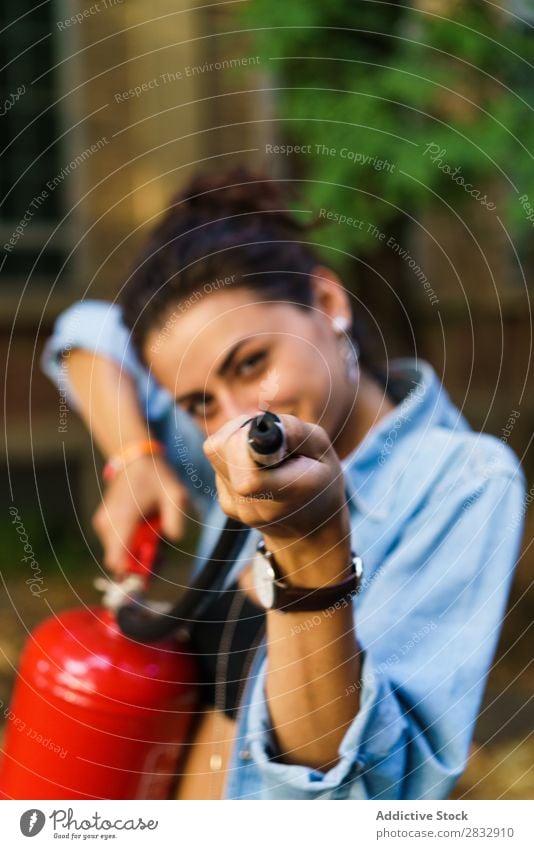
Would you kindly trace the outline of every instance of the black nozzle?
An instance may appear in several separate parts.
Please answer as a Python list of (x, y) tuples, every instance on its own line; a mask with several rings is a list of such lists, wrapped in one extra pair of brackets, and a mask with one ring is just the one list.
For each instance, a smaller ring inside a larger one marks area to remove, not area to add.
[(253, 419), (249, 429), (248, 442), (252, 449), (257, 453), (263, 455), (275, 454), (282, 446), (284, 441), (284, 435), (280, 418), (275, 414), (270, 412), (266, 412)]

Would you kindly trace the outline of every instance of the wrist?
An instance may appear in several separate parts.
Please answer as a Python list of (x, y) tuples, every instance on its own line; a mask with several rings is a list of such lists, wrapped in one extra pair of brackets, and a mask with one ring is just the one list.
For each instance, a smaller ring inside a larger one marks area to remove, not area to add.
[(259, 601), (267, 610), (278, 611), (284, 614), (291, 613), (300, 613), (319, 610), (336, 609), (350, 599), (359, 591), (363, 568), (362, 559), (351, 552), (348, 575), (340, 580), (337, 576), (334, 583), (323, 573), (314, 578), (312, 587), (303, 584), (302, 577), (298, 579), (298, 583), (292, 583), (282, 571), (273, 553), (266, 548), (265, 540), (261, 539), (258, 543), (253, 565), (254, 584)]
[(111, 481), (123, 470), (132, 463), (141, 459), (149, 459), (153, 462), (154, 458), (163, 455), (165, 449), (162, 443), (154, 439), (147, 437), (126, 442), (122, 445), (120, 450), (108, 458), (103, 470), (103, 479), (107, 482)]
[(351, 575), (351, 541), (349, 517), (347, 511), (331, 522), (316, 531), (302, 537), (291, 539), (280, 539), (266, 532), (263, 536), (267, 549), (273, 553), (280, 570), (289, 583), (298, 586), (316, 588), (338, 584)]

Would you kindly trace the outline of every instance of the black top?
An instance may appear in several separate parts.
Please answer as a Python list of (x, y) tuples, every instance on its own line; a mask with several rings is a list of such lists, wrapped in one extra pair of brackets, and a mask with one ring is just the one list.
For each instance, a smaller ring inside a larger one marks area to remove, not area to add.
[(200, 683), (201, 701), (205, 706), (216, 707), (232, 719), (236, 717), (240, 699), (254, 653), (263, 636), (265, 624), (265, 610), (254, 604), (237, 582), (214, 596), (213, 600), (190, 629), (190, 644), (197, 657), (201, 679)]

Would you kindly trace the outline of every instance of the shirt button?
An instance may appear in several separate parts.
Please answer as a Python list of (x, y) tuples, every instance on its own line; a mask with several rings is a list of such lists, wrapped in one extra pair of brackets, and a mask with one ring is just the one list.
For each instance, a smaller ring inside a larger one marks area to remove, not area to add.
[(245, 749), (244, 749), (239, 752), (239, 756), (241, 760), (245, 760), (246, 761), (251, 760), (251, 754), (249, 750)]

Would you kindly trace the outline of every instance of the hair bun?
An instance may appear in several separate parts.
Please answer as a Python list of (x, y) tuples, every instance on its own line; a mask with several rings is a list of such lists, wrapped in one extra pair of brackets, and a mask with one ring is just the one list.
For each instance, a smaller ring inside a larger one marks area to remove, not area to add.
[(211, 219), (250, 213), (268, 217), (279, 228), (300, 232), (308, 229), (306, 225), (298, 221), (289, 210), (289, 201), (297, 195), (290, 181), (276, 180), (261, 172), (255, 172), (243, 166), (238, 166), (219, 175), (201, 174), (195, 177), (175, 199), (185, 213), (191, 213), (204, 221)]

